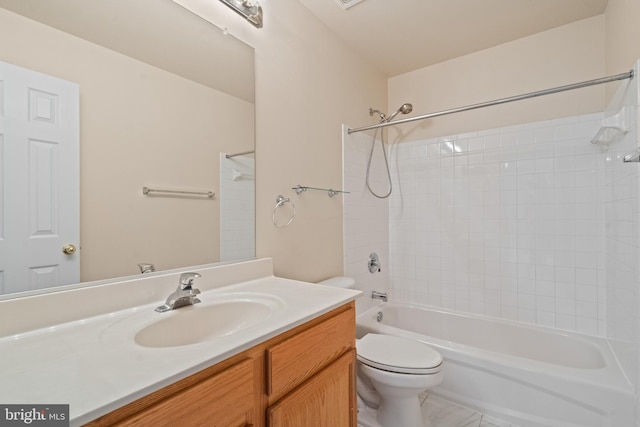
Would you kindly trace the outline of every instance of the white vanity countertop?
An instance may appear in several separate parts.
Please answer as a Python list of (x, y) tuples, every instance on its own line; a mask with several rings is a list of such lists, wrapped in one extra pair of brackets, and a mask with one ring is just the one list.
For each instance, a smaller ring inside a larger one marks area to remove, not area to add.
[[(0, 404), (70, 404), (71, 426), (81, 425), (174, 382), (186, 377), (355, 299), (360, 291), (335, 288), (269, 276), (209, 290), (202, 289), (201, 304), (159, 314), (153, 310), (165, 300), (156, 300), (151, 303), (0, 338)], [(274, 311), (268, 319), (241, 331), (210, 341), (176, 347), (150, 348), (138, 345), (133, 337), (141, 327), (167, 315), (180, 315), (179, 310), (194, 309), (230, 292), (251, 292), (269, 295), (282, 302), (282, 308)], [(70, 310), (63, 305), (59, 310)]]

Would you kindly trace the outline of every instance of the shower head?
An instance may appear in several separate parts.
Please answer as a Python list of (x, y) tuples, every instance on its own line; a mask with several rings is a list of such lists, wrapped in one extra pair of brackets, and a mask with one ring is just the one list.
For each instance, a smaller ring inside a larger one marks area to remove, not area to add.
[(404, 103), (406, 104), (402, 104), (400, 108), (387, 117), (385, 121), (387, 122), (391, 121), (394, 117), (400, 113), (404, 114), (408, 114), (413, 111), (411, 110), (413, 109), (412, 104), (408, 103)]
[(408, 103), (404, 103), (399, 109), (402, 114), (407, 114), (411, 113), (413, 108), (412, 104)]
[(374, 114), (378, 114), (382, 122), (386, 120), (386, 116), (379, 110), (371, 108), (369, 108), (369, 112), (370, 116), (373, 116)]

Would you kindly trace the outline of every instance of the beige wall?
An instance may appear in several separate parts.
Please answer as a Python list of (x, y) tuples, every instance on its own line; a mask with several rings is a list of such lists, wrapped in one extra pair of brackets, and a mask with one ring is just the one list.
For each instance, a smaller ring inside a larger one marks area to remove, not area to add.
[[(625, 72), (631, 69), (640, 56), (640, 3), (636, 0), (610, 0), (605, 14), (573, 23), (528, 37), (408, 73), (389, 79), (389, 111), (406, 102), (414, 103), (414, 115), (424, 114), (515, 95), (581, 81)], [(398, 128), (405, 136), (416, 137), (445, 135), (535, 121), (603, 110), (618, 86), (614, 83), (465, 113), (436, 118), (417, 124), (408, 124)]]
[(0, 9), (0, 25), (3, 36), (0, 40), (1, 60), (77, 83), (80, 87), (81, 127), (81, 279), (85, 281), (140, 273), (136, 263), (151, 262), (159, 269), (204, 263), (219, 259), (219, 200), (187, 199), (142, 196), (142, 186), (219, 192), (219, 152), (243, 151), (254, 148), (253, 105), (29, 20)]
[[(341, 125), (344, 121), (352, 126), (371, 123), (368, 111), (369, 106), (385, 107), (386, 103), (386, 79), (362, 61), (298, 2), (291, 0), (266, 0), (262, 2), (265, 12), (265, 23), (263, 29), (256, 29), (219, 2), (205, 2), (201, 0), (178, 0), (183, 4), (255, 47), (256, 60), (257, 240), (257, 256), (273, 256), (276, 274), (284, 277), (315, 281), (334, 275), (343, 274), (342, 245), (342, 205), (340, 197), (329, 198), (326, 193), (309, 191), (298, 196), (290, 189), (297, 184), (337, 189), (341, 188)], [(296, 219), (289, 227), (278, 229), (272, 224), (272, 213), (278, 194), (290, 197), (297, 207)]]
[[(342, 42), (320, 23), (298, 1), (282, 0), (271, 0), (265, 5), (268, 13), (262, 33), (255, 34), (257, 77), (256, 99), (257, 119), (257, 256), (273, 256), (276, 273), (286, 277), (315, 281), (343, 273), (342, 230), (342, 203), (340, 197), (329, 198), (325, 192), (307, 192), (299, 196), (289, 189), (297, 184), (338, 189), (342, 188), (342, 163), (341, 126), (344, 121), (349, 124), (370, 123), (369, 105), (386, 105), (385, 79), (346, 48)], [(294, 223), (287, 228), (277, 229), (272, 225), (272, 213), (276, 196), (281, 193), (291, 198), (297, 206), (297, 215)]]
[[(605, 15), (606, 19), (606, 66), (608, 74), (615, 74), (625, 72), (632, 68), (635, 63), (640, 57), (640, 2), (636, 0), (609, 0)], [(608, 98), (612, 97), (615, 92), (615, 86), (609, 86), (607, 92)]]
[[(605, 76), (604, 16), (597, 16), (478, 52), (394, 77), (389, 80), (389, 110), (394, 110), (404, 102), (413, 102), (415, 116), (516, 95), (601, 77)], [(599, 111), (605, 107), (605, 90), (603, 86), (599, 86), (446, 116), (398, 126), (405, 135), (404, 141), (425, 137), (442, 136)]]

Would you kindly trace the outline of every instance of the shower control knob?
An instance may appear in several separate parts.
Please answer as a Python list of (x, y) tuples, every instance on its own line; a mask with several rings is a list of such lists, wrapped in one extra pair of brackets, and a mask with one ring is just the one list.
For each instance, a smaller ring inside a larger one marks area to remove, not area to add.
[(380, 266), (381, 268), (380, 262), (378, 256), (375, 252), (372, 252), (368, 260), (368, 268), (371, 274), (382, 271), (381, 270)]

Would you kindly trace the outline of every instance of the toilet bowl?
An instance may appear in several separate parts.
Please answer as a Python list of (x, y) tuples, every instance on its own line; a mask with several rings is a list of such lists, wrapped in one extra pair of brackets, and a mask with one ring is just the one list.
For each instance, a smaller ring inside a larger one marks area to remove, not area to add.
[[(442, 365), (442, 356), (434, 349), (420, 342), (406, 338), (379, 334), (367, 334), (356, 342), (356, 349), (358, 370), (357, 383), (359, 410), (359, 425), (389, 427), (424, 427), (420, 406), (419, 394), (424, 391), (441, 383), (443, 378)], [(331, 286), (354, 288), (356, 282), (350, 277), (335, 277), (319, 283)], [(361, 418), (367, 408), (360, 408), (363, 403), (367, 407), (376, 409), (376, 423), (360, 423)]]
[[(382, 427), (424, 427), (420, 406), (419, 394), (424, 391), (441, 383), (443, 378), (442, 365), (442, 357), (437, 351), (422, 343), (406, 338), (376, 334), (367, 334), (356, 342), (359, 374), (364, 377), (359, 380), (369, 381), (380, 397), (377, 410), (377, 419)], [(364, 398), (365, 403), (369, 405), (368, 399)], [(363, 387), (358, 383), (358, 389)]]

